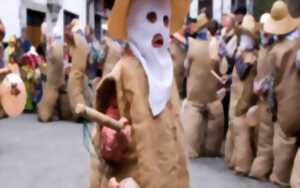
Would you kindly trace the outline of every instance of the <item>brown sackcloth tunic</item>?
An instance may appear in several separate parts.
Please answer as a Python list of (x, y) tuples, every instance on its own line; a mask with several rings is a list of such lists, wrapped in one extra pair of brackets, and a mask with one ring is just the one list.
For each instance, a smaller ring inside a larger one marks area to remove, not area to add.
[(175, 39), (174, 38), (170, 44), (169, 50), (173, 61), (174, 67), (174, 74), (176, 82), (180, 95), (181, 96), (185, 95), (184, 94), (184, 89), (185, 69), (184, 67), (185, 53), (183, 45), (177, 40)]
[(253, 138), (253, 132), (252, 128), (248, 125), (245, 118), (249, 108), (256, 104), (256, 97), (253, 92), (253, 82), (256, 74), (257, 56), (256, 51), (243, 52), (242, 58), (244, 63), (252, 65), (251, 66), (250, 70), (244, 79), (242, 81), (238, 75), (236, 65), (234, 68), (232, 76), (231, 96), (230, 107), (230, 126), (228, 131), (227, 136), (225, 147), (225, 153), (226, 163), (230, 168), (234, 168), (237, 172), (245, 175), (249, 173), (254, 155), (252, 146)]
[(181, 115), (183, 124), (185, 131), (185, 137), (187, 141), (189, 156), (193, 158), (198, 157), (203, 155), (216, 156), (220, 154), (220, 150), (224, 136), (224, 117), (223, 108), (220, 100), (218, 100), (217, 95), (218, 80), (211, 74), (211, 70), (217, 71), (216, 64), (210, 57), (209, 45), (211, 41), (197, 40), (190, 38), (189, 41), (189, 50), (187, 56), (189, 62), (187, 82), (187, 97), (185, 102), (183, 103)]
[(48, 62), (46, 70), (47, 80), (45, 84), (43, 95), (41, 101), (38, 105), (38, 110), (37, 112), (39, 120), (43, 122), (47, 122), (52, 120), (54, 116), (58, 113), (58, 107), (57, 105), (59, 97), (59, 91), (62, 86), (63, 86), (64, 82), (64, 78), (63, 57), (63, 45), (59, 43), (55, 42), (51, 48), (52, 48), (52, 50), (51, 54), (48, 54), (47, 57)]
[[(104, 188), (108, 180), (112, 177), (116, 177), (119, 181), (127, 177), (133, 177), (142, 188), (189, 188), (189, 178), (187, 166), (187, 159), (184, 147), (183, 134), (183, 130), (180, 123), (179, 114), (179, 99), (175, 83), (174, 84), (171, 97), (166, 107), (157, 117), (153, 117), (148, 102), (148, 87), (146, 75), (142, 66), (135, 57), (130, 56), (126, 56), (119, 61), (111, 73), (106, 76), (100, 84), (97, 90), (96, 107), (98, 111), (104, 112), (108, 105), (106, 101), (116, 92), (118, 106), (121, 116), (127, 118), (133, 130), (133, 143), (131, 143), (129, 151), (127, 155), (127, 159), (116, 165), (114, 165), (99, 161), (95, 158), (92, 158), (91, 165), (91, 188)], [(99, 134), (100, 132), (99, 125), (94, 138), (97, 150), (99, 151)]]
[[(267, 97), (267, 93), (262, 93), (264, 94), (259, 95), (259, 100), (257, 104), (258, 105), (259, 123), (256, 128), (258, 133), (257, 142), (257, 149), (256, 156), (253, 162), (249, 175), (256, 178), (261, 179), (267, 178), (272, 170), (273, 164), (273, 142), (274, 130), (272, 118), (272, 114), (268, 106)], [(262, 47), (259, 51), (258, 57), (257, 74), (255, 79), (257, 82), (263, 80), (270, 75), (271, 71), (271, 62), (268, 61), (268, 56), (273, 46), (266, 47)]]
[(103, 76), (104, 76), (111, 72), (113, 69), (115, 65), (120, 59), (122, 54), (122, 50), (121, 47), (117, 46), (118, 45), (114, 43), (112, 39), (108, 37), (104, 37), (104, 38), (103, 42), (105, 47), (104, 46), (105, 55), (103, 67)]
[(277, 105), (277, 117), (278, 131), (275, 131), (274, 142), (274, 164), (273, 171), (271, 175), (271, 180), (276, 183), (284, 186), (289, 185), (291, 172), (295, 155), (296, 155), (296, 138), (293, 138), (298, 135), (300, 130), (300, 105), (299, 101), (300, 95), (300, 76), (295, 64), (296, 58), (296, 54), (300, 47), (300, 40), (296, 39), (292, 41), (286, 39), (278, 42), (272, 50), (269, 57), (275, 69), (275, 90)]
[(74, 41), (75, 45), (70, 47), (70, 53), (72, 57), (72, 65), (67, 86), (67, 90), (69, 97), (70, 105), (73, 113), (75, 114), (75, 109), (77, 104), (84, 104), (90, 106), (91, 106), (92, 100), (92, 93), (88, 86), (88, 78), (86, 74), (88, 49), (86, 41), (79, 33), (75, 33), (73, 34), (74, 38)]

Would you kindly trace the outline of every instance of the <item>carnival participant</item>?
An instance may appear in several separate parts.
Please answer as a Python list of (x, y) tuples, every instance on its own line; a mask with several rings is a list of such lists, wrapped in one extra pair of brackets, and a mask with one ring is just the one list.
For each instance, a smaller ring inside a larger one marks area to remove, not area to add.
[(108, 28), (111, 38), (127, 40), (129, 44), (125, 54), (115, 66), (111, 73), (104, 77), (97, 90), (96, 103), (96, 110), (121, 120), (125, 127), (119, 132), (115, 132), (106, 128), (104, 124), (98, 124), (96, 134), (93, 141), (97, 153), (101, 153), (103, 159), (91, 158), (91, 188), (105, 188), (109, 180), (114, 177), (119, 181), (127, 177), (132, 177), (141, 188), (189, 188), (189, 178), (187, 166), (187, 160), (183, 138), (183, 131), (179, 117), (179, 99), (173, 75), (173, 69), (172, 60), (168, 51), (170, 33), (173, 33), (180, 29), (188, 12), (189, 0), (175, 1), (164, 0), (160, 1), (144, 0), (134, 0), (128, 1), (116, 0), (109, 21)]
[(269, 13), (266, 13), (261, 16), (260, 20), (261, 36), (260, 45), (260, 49), (258, 54), (257, 67), (257, 74), (254, 83), (254, 92), (259, 98), (257, 105), (252, 108), (257, 111), (253, 113), (254, 117), (254, 123), (256, 127), (257, 137), (257, 142), (256, 140), (257, 148), (256, 155), (254, 160), (250, 171), (249, 176), (254, 177), (258, 179), (265, 180), (267, 179), (272, 170), (273, 164), (273, 137), (274, 133), (273, 114), (269, 106), (268, 100), (271, 96), (272, 88), (272, 82), (275, 80), (272, 80), (271, 62), (268, 61), (268, 57), (270, 52), (271, 51), (275, 41), (273, 35), (268, 33), (264, 31), (264, 25), (266, 22), (270, 22), (271, 16)]
[[(212, 40), (206, 37), (202, 39), (189, 37), (188, 39), (187, 64), (186, 66), (187, 70), (187, 97), (183, 104), (181, 113), (182, 121), (185, 132), (185, 137), (187, 141), (189, 157), (194, 158), (202, 156), (220, 156), (220, 151), (224, 136), (224, 116), (222, 104), (217, 95), (219, 80), (213, 75), (219, 73), (218, 64), (218, 60), (211, 58), (210, 43)], [(209, 20), (203, 16), (199, 16), (197, 23), (193, 24), (192, 27), (194, 32), (204, 30), (208, 24)]]
[(232, 146), (231, 150), (232, 151), (224, 154), (229, 154), (228, 159), (229, 167), (233, 168), (238, 173), (244, 175), (248, 175), (251, 167), (254, 156), (254, 152), (252, 146), (254, 139), (253, 129), (246, 120), (246, 115), (251, 106), (256, 105), (256, 97), (253, 92), (253, 82), (256, 74), (257, 56), (256, 44), (257, 34), (257, 30), (255, 18), (250, 15), (246, 15), (239, 29), (240, 42), (235, 60), (235, 63), (232, 76), (231, 97), (230, 106), (230, 122), (229, 131), (231, 135), (231, 139), (225, 141), (227, 142), (231, 142)]
[(297, 53), (300, 47), (299, 31), (297, 30), (298, 22), (290, 16), (286, 3), (282, 1), (275, 1), (271, 10), (271, 21), (265, 24), (264, 31), (271, 34), (276, 35), (277, 41), (269, 54), (268, 61), (272, 63), (273, 69), (274, 84), (273, 89), (274, 94), (272, 107), (274, 112), (276, 112), (276, 123), (274, 133), (273, 149), (274, 155), (274, 164), (272, 173), (270, 177), (271, 181), (282, 186), (289, 186), (290, 182), (290, 177), (294, 159), (297, 150), (296, 143), (296, 138), (300, 130), (300, 116), (299, 112), (300, 104), (298, 100), (300, 96), (300, 81), (299, 70), (297, 67)]
[[(72, 62), (67, 85), (67, 90), (71, 107), (72, 113), (76, 116), (75, 109), (77, 104), (85, 104), (89, 106), (92, 106), (93, 97), (93, 93), (91, 89), (88, 84), (87, 69), (88, 51), (88, 47), (86, 39), (80, 25), (80, 21), (77, 19), (73, 19), (71, 23), (67, 27), (65, 30), (65, 41), (69, 46), (70, 54), (72, 58)], [(73, 117), (77, 120), (79, 120), (79, 117)]]

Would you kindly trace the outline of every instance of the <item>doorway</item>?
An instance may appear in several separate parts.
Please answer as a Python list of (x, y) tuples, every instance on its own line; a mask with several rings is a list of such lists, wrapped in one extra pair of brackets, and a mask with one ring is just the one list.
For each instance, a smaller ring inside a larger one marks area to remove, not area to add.
[(27, 28), (26, 32), (28, 39), (29, 40), (30, 40), (33, 46), (37, 47), (41, 42), (41, 37), (42, 35), (41, 30), (41, 26), (45, 19), (46, 15), (44, 12), (42, 12), (30, 9), (27, 9)]

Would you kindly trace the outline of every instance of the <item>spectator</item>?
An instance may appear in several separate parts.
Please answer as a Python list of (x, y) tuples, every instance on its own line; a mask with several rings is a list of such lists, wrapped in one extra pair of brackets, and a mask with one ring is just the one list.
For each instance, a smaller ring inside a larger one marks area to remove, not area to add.
[(5, 50), (4, 53), (4, 61), (5, 67), (9, 61), (9, 57), (15, 52), (16, 38), (16, 37), (17, 36), (13, 35), (9, 37), (8, 41), (8, 45)]
[(234, 12), (235, 18), (235, 22), (238, 26), (239, 25), (242, 23), (244, 17), (247, 13), (247, 8), (243, 6), (242, 7), (238, 7)]
[(24, 53), (27, 53), (30, 49), (32, 45), (29, 39), (28, 38), (27, 33), (25, 28), (22, 29), (21, 38), (20, 37), (21, 41), (21, 46)]

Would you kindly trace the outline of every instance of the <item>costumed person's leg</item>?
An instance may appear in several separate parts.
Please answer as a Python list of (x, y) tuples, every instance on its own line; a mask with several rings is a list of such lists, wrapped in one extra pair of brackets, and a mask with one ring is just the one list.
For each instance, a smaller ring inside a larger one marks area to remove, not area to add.
[(59, 99), (58, 98), (59, 102), (59, 107), (60, 115), (59, 113), (60, 119), (65, 120), (71, 120), (69, 121), (73, 120), (73, 115), (70, 105), (68, 93), (65, 90), (64, 92), (60, 92)]
[(204, 146), (206, 127), (206, 123), (198, 107), (193, 106), (193, 104), (186, 100), (183, 102), (181, 115), (182, 123), (184, 128), (185, 136), (186, 141), (188, 150), (188, 156), (191, 158), (195, 158), (204, 155), (205, 151), (204, 150)]
[(232, 133), (232, 128), (229, 123), (229, 125), (226, 136), (225, 141), (224, 157), (225, 163), (226, 164), (228, 168), (233, 169), (234, 167), (233, 158), (234, 142), (233, 136)]
[(274, 155), (274, 164), (272, 173), (270, 177), (270, 180), (275, 183), (279, 185), (284, 187), (288, 187), (289, 185), (291, 173), (293, 165), (293, 163), (297, 150), (296, 142), (296, 138), (287, 137), (283, 131), (278, 123), (276, 123), (274, 133), (273, 149)]
[(221, 149), (224, 138), (224, 118), (223, 107), (221, 101), (218, 100), (213, 102), (208, 105), (209, 111), (211, 117), (208, 117), (207, 129), (206, 134), (205, 143), (206, 151), (206, 155), (209, 156), (215, 157), (216, 156), (220, 156)]
[(248, 175), (249, 172), (251, 167), (254, 156), (252, 145), (253, 129), (247, 124), (245, 116), (239, 116), (241, 117), (236, 117), (233, 121), (232, 128), (233, 132), (232, 133), (234, 137), (234, 149), (233, 154), (234, 166), (234, 170), (239, 174), (244, 175)]
[(299, 148), (295, 158), (293, 166), (292, 174), (291, 175), (291, 179), (290, 183), (292, 188), (299, 188), (300, 186), (300, 150)]
[(269, 174), (271, 173), (273, 165), (273, 145), (274, 129), (272, 119), (272, 113), (269, 112), (267, 104), (263, 103), (265, 104), (260, 104), (259, 108), (260, 120), (258, 128), (258, 137), (257, 150), (256, 157), (253, 162), (249, 176), (257, 178), (260, 179), (266, 179)]

